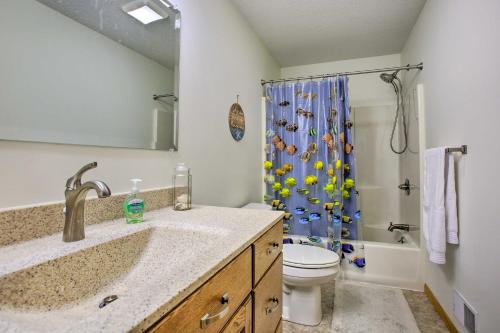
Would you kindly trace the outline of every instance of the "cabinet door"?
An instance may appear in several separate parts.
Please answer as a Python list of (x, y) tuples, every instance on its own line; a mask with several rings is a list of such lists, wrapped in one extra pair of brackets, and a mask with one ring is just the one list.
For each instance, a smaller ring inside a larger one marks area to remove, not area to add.
[(281, 220), (254, 243), (254, 286), (258, 284), (259, 281), (281, 252), (283, 245), (283, 225)]
[(175, 333), (179, 332), (186, 333), (200, 332), (207, 333), (215, 333), (220, 331), (243, 302), (251, 291), (252, 287), (252, 262), (251, 249), (247, 248), (246, 250), (209, 280), (155, 326), (152, 331), (156, 333)]
[(252, 298), (250, 297), (229, 322), (222, 332), (223, 333), (252, 333)]
[(283, 269), (282, 256), (281, 254), (264, 276), (255, 289), (254, 294), (254, 298), (255, 308), (254, 317), (255, 333), (274, 333), (281, 319), (282, 313), (282, 273)]

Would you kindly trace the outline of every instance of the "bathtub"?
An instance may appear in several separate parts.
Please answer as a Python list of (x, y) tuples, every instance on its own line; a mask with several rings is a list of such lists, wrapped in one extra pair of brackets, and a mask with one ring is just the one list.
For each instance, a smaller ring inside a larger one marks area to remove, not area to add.
[[(345, 254), (346, 260), (342, 260), (341, 271), (338, 278), (374, 283), (388, 286), (423, 291), (423, 265), (421, 261), (421, 252), (419, 247), (410, 234), (397, 230), (390, 232), (387, 229), (387, 225), (366, 225), (362, 227), (362, 235), (365, 241), (344, 241), (353, 245), (355, 249), (354, 253), (350, 254)], [(365, 253), (366, 266), (363, 268), (359, 268), (348, 261), (351, 257)], [(294, 243), (302, 242), (310, 242), (306, 236), (296, 235), (286, 235), (285, 237), (292, 239)], [(242, 208), (253, 209), (270, 209), (270, 206), (263, 204), (250, 204)], [(405, 237), (406, 242), (402, 244), (397, 241), (401, 239), (401, 235)], [(322, 238), (322, 242), (316, 245), (323, 246), (326, 244), (326, 238)]]
[[(406, 289), (423, 291), (423, 265), (421, 262), (421, 250), (409, 236), (405, 235), (407, 242), (403, 244), (395, 242), (393, 243), (388, 243), (372, 241), (354, 241), (346, 240), (342, 242), (352, 244), (355, 250), (352, 254), (344, 254), (345, 258), (341, 264), (341, 271), (338, 278), (373, 283), (393, 287)], [(364, 254), (366, 265), (364, 268), (359, 268), (349, 261), (355, 256), (361, 256)], [(298, 235), (286, 235), (285, 238), (291, 238), (294, 243), (305, 242), (312, 243), (306, 236)], [(323, 246), (326, 244), (326, 238), (322, 238), (322, 242), (314, 245)]]
[[(396, 230), (392, 232), (387, 231), (385, 224), (372, 226), (363, 226), (362, 230), (364, 241), (345, 241), (352, 244), (356, 250), (352, 255), (346, 254), (346, 259), (342, 263), (342, 267), (340, 278), (368, 282), (406, 289), (419, 290), (423, 290), (423, 267), (420, 248), (409, 233)], [(363, 253), (366, 261), (366, 266), (361, 269), (349, 263), (349, 259), (354, 255)], [(397, 241), (403, 236), (406, 242), (402, 244)]]

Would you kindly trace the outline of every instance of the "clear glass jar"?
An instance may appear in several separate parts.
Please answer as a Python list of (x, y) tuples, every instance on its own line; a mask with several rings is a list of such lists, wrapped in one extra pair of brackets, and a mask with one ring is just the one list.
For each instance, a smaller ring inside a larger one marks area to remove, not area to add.
[(190, 169), (183, 163), (177, 163), (174, 173), (173, 178), (173, 204), (174, 210), (187, 210), (191, 209), (192, 180), (192, 177), (190, 173)]

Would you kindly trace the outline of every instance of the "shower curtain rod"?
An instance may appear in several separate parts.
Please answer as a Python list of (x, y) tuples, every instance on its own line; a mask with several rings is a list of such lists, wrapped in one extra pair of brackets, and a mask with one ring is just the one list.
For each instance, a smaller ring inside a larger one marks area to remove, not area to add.
[(423, 70), (423, 64), (422, 62), (413, 66), (409, 64), (405, 66), (394, 67), (390, 67), (377, 69), (364, 70), (347, 72), (342, 72), (327, 74), (309, 76), (301, 77), (289, 78), (274, 80), (261, 80), (261, 85), (269, 83), (274, 83), (294, 81), (307, 80), (318, 79), (322, 78), (333, 77), (343, 75), (349, 76), (354, 75), (375, 73), (397, 71), (404, 70), (408, 70), (416, 69)]

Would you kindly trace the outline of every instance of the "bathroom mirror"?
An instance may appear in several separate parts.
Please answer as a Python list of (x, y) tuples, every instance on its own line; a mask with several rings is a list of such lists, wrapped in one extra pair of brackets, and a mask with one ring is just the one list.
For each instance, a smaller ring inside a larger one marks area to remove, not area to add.
[(25, 0), (4, 2), (0, 14), (0, 119), (0, 139), (9, 140), (166, 150), (176, 150), (178, 133), (178, 78), (180, 38), (180, 12), (165, 0)]

